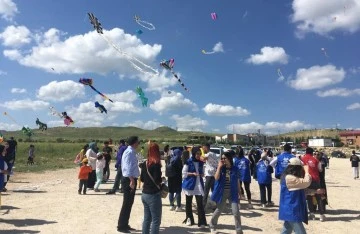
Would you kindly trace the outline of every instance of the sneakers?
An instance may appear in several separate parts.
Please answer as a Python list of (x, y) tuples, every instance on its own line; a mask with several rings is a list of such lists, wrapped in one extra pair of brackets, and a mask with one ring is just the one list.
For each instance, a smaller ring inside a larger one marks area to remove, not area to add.
[(111, 190), (107, 192), (106, 195), (111, 195), (116, 194), (116, 192)]
[(210, 230), (211, 234), (216, 234), (217, 233), (215, 228), (214, 227), (210, 228)]
[(100, 192), (100, 190), (98, 189), (94, 189), (95, 192)]
[(205, 229), (206, 227), (206, 225), (200, 225), (200, 227), (199, 225), (200, 229)]
[(266, 208), (266, 204), (262, 204), (261, 206), (262, 208)]
[(241, 229), (237, 229), (239, 230), (236, 230), (236, 234), (243, 234), (243, 231)]
[(310, 220), (315, 220), (315, 216), (314, 213), (309, 213), (308, 218)]
[(189, 226), (193, 225), (192, 224), (190, 219), (189, 217), (186, 221), (186, 225)]
[(248, 205), (248, 209), (253, 209), (253, 206), (250, 202)]
[(320, 222), (324, 222), (326, 217), (324, 216), (326, 215), (320, 215)]
[(170, 209), (170, 211), (174, 211), (175, 210), (175, 206), (171, 206)]
[(267, 206), (271, 207), (274, 206), (274, 202), (269, 202), (268, 201)]
[(185, 210), (181, 207), (176, 207), (175, 212), (183, 212)]

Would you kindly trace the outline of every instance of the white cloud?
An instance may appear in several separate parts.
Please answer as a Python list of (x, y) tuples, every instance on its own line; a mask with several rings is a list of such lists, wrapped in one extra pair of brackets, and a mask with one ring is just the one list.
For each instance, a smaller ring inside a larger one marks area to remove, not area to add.
[(241, 133), (245, 134), (248, 133), (255, 132), (259, 129), (268, 133), (274, 133), (279, 129), (287, 131), (306, 129), (311, 128), (311, 125), (305, 123), (301, 121), (295, 120), (296, 121), (288, 122), (268, 122), (264, 124), (256, 123), (258, 122), (253, 122), (241, 124), (232, 124), (227, 126), (227, 130), (232, 131), (234, 130), (237, 133)]
[(262, 48), (260, 54), (252, 54), (246, 61), (251, 64), (258, 65), (266, 63), (272, 64), (274, 63), (287, 64), (289, 56), (286, 54), (285, 50), (281, 47), (270, 47), (266, 46)]
[[(123, 92), (120, 93), (108, 94), (105, 95), (114, 101), (121, 102), (135, 102), (133, 101), (137, 100), (137, 95), (134, 91), (130, 90)], [(100, 101), (104, 100), (101, 96), (97, 95), (96, 96), (96, 100), (100, 102)]]
[(197, 117), (193, 117), (189, 115), (182, 116), (178, 115), (174, 115), (170, 118), (173, 119), (176, 123), (176, 125), (178, 129), (178, 131), (202, 131), (202, 127), (203, 128), (208, 125), (208, 122), (207, 121)]
[(140, 120), (138, 120), (136, 121), (123, 124), (123, 126), (132, 126), (137, 127), (143, 129), (152, 130), (162, 126), (165, 126), (157, 121), (149, 120), (151, 121), (144, 122)]
[(346, 109), (349, 110), (353, 110), (360, 109), (360, 103), (354, 103), (348, 106), (347, 107)]
[(7, 75), (7, 72), (2, 70), (0, 70), (0, 76), (5, 75)]
[(82, 84), (75, 82), (71, 80), (68, 80), (64, 81), (53, 81), (47, 84), (48, 85), (41, 86), (37, 93), (37, 98), (44, 100), (52, 101), (56, 102), (58, 101), (62, 102), (63, 101), (67, 101), (72, 99), (75, 98), (83, 97), (85, 94), (85, 88)]
[(360, 27), (360, 0), (319, 0), (315, 1), (311, 0), (293, 0), (292, 7), (294, 13), (291, 17), (293, 23), (297, 24), (297, 30), (296, 35), (300, 38), (311, 32), (321, 35), (326, 35), (333, 31), (337, 30), (352, 33), (358, 31)]
[(314, 66), (307, 69), (305, 68), (301, 68), (297, 70), (296, 79), (289, 81), (290, 86), (295, 89), (300, 90), (304, 90), (319, 89), (324, 87), (342, 82), (344, 80), (346, 73), (343, 68), (338, 69), (332, 65), (328, 65), (324, 66)]
[(213, 48), (213, 51), (217, 53), (222, 52), (224, 52), (223, 46), (222, 42), (219, 42), (215, 44)]
[(211, 116), (243, 116), (250, 115), (250, 111), (241, 107), (236, 107), (229, 105), (221, 105), (210, 103), (203, 108), (203, 109), (206, 114)]
[(0, 122), (0, 130), (11, 131), (13, 131), (20, 130), (22, 127), (16, 124), (11, 124)]
[(52, 120), (50, 122), (49, 120), (46, 124), (49, 126), (47, 127), (60, 127), (64, 126), (64, 121), (62, 120)]
[(12, 88), (11, 91), (11, 93), (25, 93), (28, 91), (26, 89), (22, 88)]
[(160, 99), (155, 101), (153, 104), (150, 104), (150, 108), (155, 111), (161, 114), (172, 110), (185, 109), (191, 109), (194, 111), (198, 110), (197, 105), (190, 100), (186, 98), (180, 93), (173, 93), (169, 94), (165, 92), (166, 93), (163, 93)]
[[(60, 36), (64, 34), (57, 29), (51, 28), (46, 33), (36, 35), (36, 45), (30, 49), (28, 53), (17, 50), (4, 52), (4, 56), (16, 61), (25, 66), (37, 68), (50, 72), (73, 74), (91, 73), (95, 73), (103, 75), (113, 72), (123, 75), (137, 75), (140, 73), (133, 68), (123, 55), (122, 55), (106, 42), (97, 32), (93, 31), (80, 35), (71, 36), (65, 39)], [(109, 31), (104, 30), (104, 36), (111, 39), (118, 47), (147, 64), (151, 64), (156, 60), (156, 56), (160, 53), (162, 46), (157, 44), (152, 45), (145, 44), (139, 39), (136, 36), (124, 33), (123, 29), (115, 28)], [(56, 71), (51, 71), (52, 67)]]
[[(178, 85), (178, 83), (177, 79), (175, 79), (171, 73), (165, 70), (161, 71), (158, 76), (140, 75), (140, 79), (143, 81), (148, 83), (148, 87), (144, 90), (147, 91), (152, 91), (161, 92), (164, 90), (169, 88), (170, 87)], [(181, 80), (181, 74), (177, 73), (178, 76)], [(185, 81), (184, 82), (186, 85)]]
[(0, 35), (0, 39), (2, 39), (3, 43), (1, 43), (5, 46), (14, 47), (20, 47), (31, 42), (30, 31), (27, 27), (23, 26), (16, 26), (12, 25), (7, 27), (6, 28)]
[(4, 107), (11, 110), (17, 110), (26, 109), (37, 110), (44, 109), (48, 107), (49, 107), (49, 103), (44, 101), (27, 99), (22, 99), (24, 100), (17, 100), (7, 101), (0, 104), (0, 106)]
[(353, 67), (349, 69), (349, 73), (354, 74), (359, 74), (360, 72), (360, 67)]
[(0, 14), (2, 18), (6, 20), (11, 21), (14, 16), (18, 13), (18, 10), (16, 4), (11, 0), (0, 0)]
[(347, 97), (355, 95), (360, 95), (360, 89), (354, 89), (352, 90), (344, 88), (336, 88), (332, 89), (324, 91), (318, 91), (317, 94), (320, 97), (329, 97), (334, 96), (343, 97)]

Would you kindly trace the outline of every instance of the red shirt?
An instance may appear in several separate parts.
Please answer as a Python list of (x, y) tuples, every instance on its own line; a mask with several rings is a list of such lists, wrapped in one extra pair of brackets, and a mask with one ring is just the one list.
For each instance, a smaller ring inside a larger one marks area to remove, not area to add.
[(87, 180), (89, 176), (89, 173), (92, 172), (92, 168), (90, 166), (85, 165), (81, 166), (81, 167), (79, 171), (78, 179)]
[(317, 159), (310, 154), (306, 154), (300, 159), (303, 161), (304, 165), (308, 165), (309, 170), (309, 174), (311, 175), (313, 181), (320, 182), (319, 171), (319, 163), (318, 159)]

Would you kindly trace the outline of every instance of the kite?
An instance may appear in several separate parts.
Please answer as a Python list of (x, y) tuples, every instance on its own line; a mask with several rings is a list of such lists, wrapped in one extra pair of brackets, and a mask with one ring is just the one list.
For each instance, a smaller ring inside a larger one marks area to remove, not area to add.
[(87, 85), (96, 92), (100, 95), (105, 99), (111, 101), (109, 102), (113, 102), (113, 101), (99, 91), (93, 87), (93, 79), (85, 78), (81, 78), (80, 77), (79, 82), (85, 85)]
[[(159, 72), (150, 66), (144, 63), (135, 57), (132, 56), (125, 52), (120, 48), (116, 46), (114, 42), (110, 39), (106, 37), (103, 33), (101, 25), (98, 20), (93, 14), (94, 13), (88, 13), (90, 21), (90, 23), (95, 26), (94, 27), (98, 33), (102, 36), (104, 40), (106, 40), (109, 45), (113, 47), (116, 51), (118, 51), (120, 55), (125, 57), (125, 58), (133, 67), (134, 68), (140, 72), (150, 75), (159, 75)], [(147, 71), (146, 71), (141, 67), (143, 67), (149, 70)], [(101, 30), (100, 31), (96, 25), (98, 25), (99, 26)]]
[(208, 52), (204, 50), (202, 50), (202, 53), (205, 54), (212, 54), (221, 52), (225, 52), (224, 51), (222, 42), (219, 42), (215, 44), (212, 50), (213, 51)]
[(3, 135), (0, 133), (0, 143), (2, 143), (4, 139)]
[(41, 131), (47, 130), (47, 124), (43, 123), (40, 121), (39, 120), (37, 117), (36, 121), (36, 125), (39, 125), (39, 130), (43, 130)]
[(107, 115), (107, 110), (106, 109), (103, 105), (99, 104), (100, 103), (96, 101), (95, 103), (95, 107), (99, 109), (101, 113), (105, 112)]
[(60, 117), (61, 118), (62, 118), (62, 114), (56, 111), (54, 107), (49, 107), (51, 115)]
[(72, 124), (74, 124), (74, 122), (70, 116), (68, 116), (66, 112), (62, 112), (62, 118), (64, 118), (64, 123), (67, 127), (68, 126)]
[(91, 23), (96, 30), (99, 34), (103, 34), (103, 29), (100, 22), (99, 21), (94, 15), (93, 13), (88, 13), (89, 18)]
[(321, 48), (321, 49), (326, 57), (329, 58), (329, 56), (328, 56), (325, 48)]
[(278, 77), (279, 75), (278, 81), (283, 81), (285, 78), (282, 73), (280, 69), (280, 67), (277, 71), (278, 73)]
[(174, 63), (174, 59), (169, 59), (171, 60), (162, 60), (164, 61), (160, 62), (160, 66), (161, 66), (167, 70), (169, 70), (178, 81), (180, 84), (185, 90), (185, 91), (189, 91), (188, 90), (185, 86), (185, 85), (178, 76), (173, 70)]
[(21, 129), (24, 134), (30, 138), (33, 134), (32, 130), (28, 127), (23, 126), (22, 129)]
[(135, 15), (134, 18), (134, 19), (136, 22), (136, 23), (145, 28), (149, 30), (155, 30), (155, 26), (151, 23), (146, 21), (141, 20), (139, 16)]
[(214, 12), (212, 13), (211, 14), (211, 18), (214, 20), (218, 19), (217, 18), (217, 14)]
[(135, 32), (139, 35), (140, 35), (144, 32), (140, 29), (139, 29)]
[(147, 106), (148, 98), (146, 98), (144, 93), (142, 89), (138, 86), (136, 89), (136, 92), (140, 98), (142, 102), (142, 106), (144, 107)]

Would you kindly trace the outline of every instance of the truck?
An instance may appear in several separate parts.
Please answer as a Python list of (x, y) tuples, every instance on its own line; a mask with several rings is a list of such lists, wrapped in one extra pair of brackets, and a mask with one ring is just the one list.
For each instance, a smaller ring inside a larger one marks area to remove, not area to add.
[(309, 141), (308, 146), (311, 147), (332, 147), (333, 145), (333, 143), (331, 139), (327, 139), (324, 138), (320, 139), (309, 139)]

